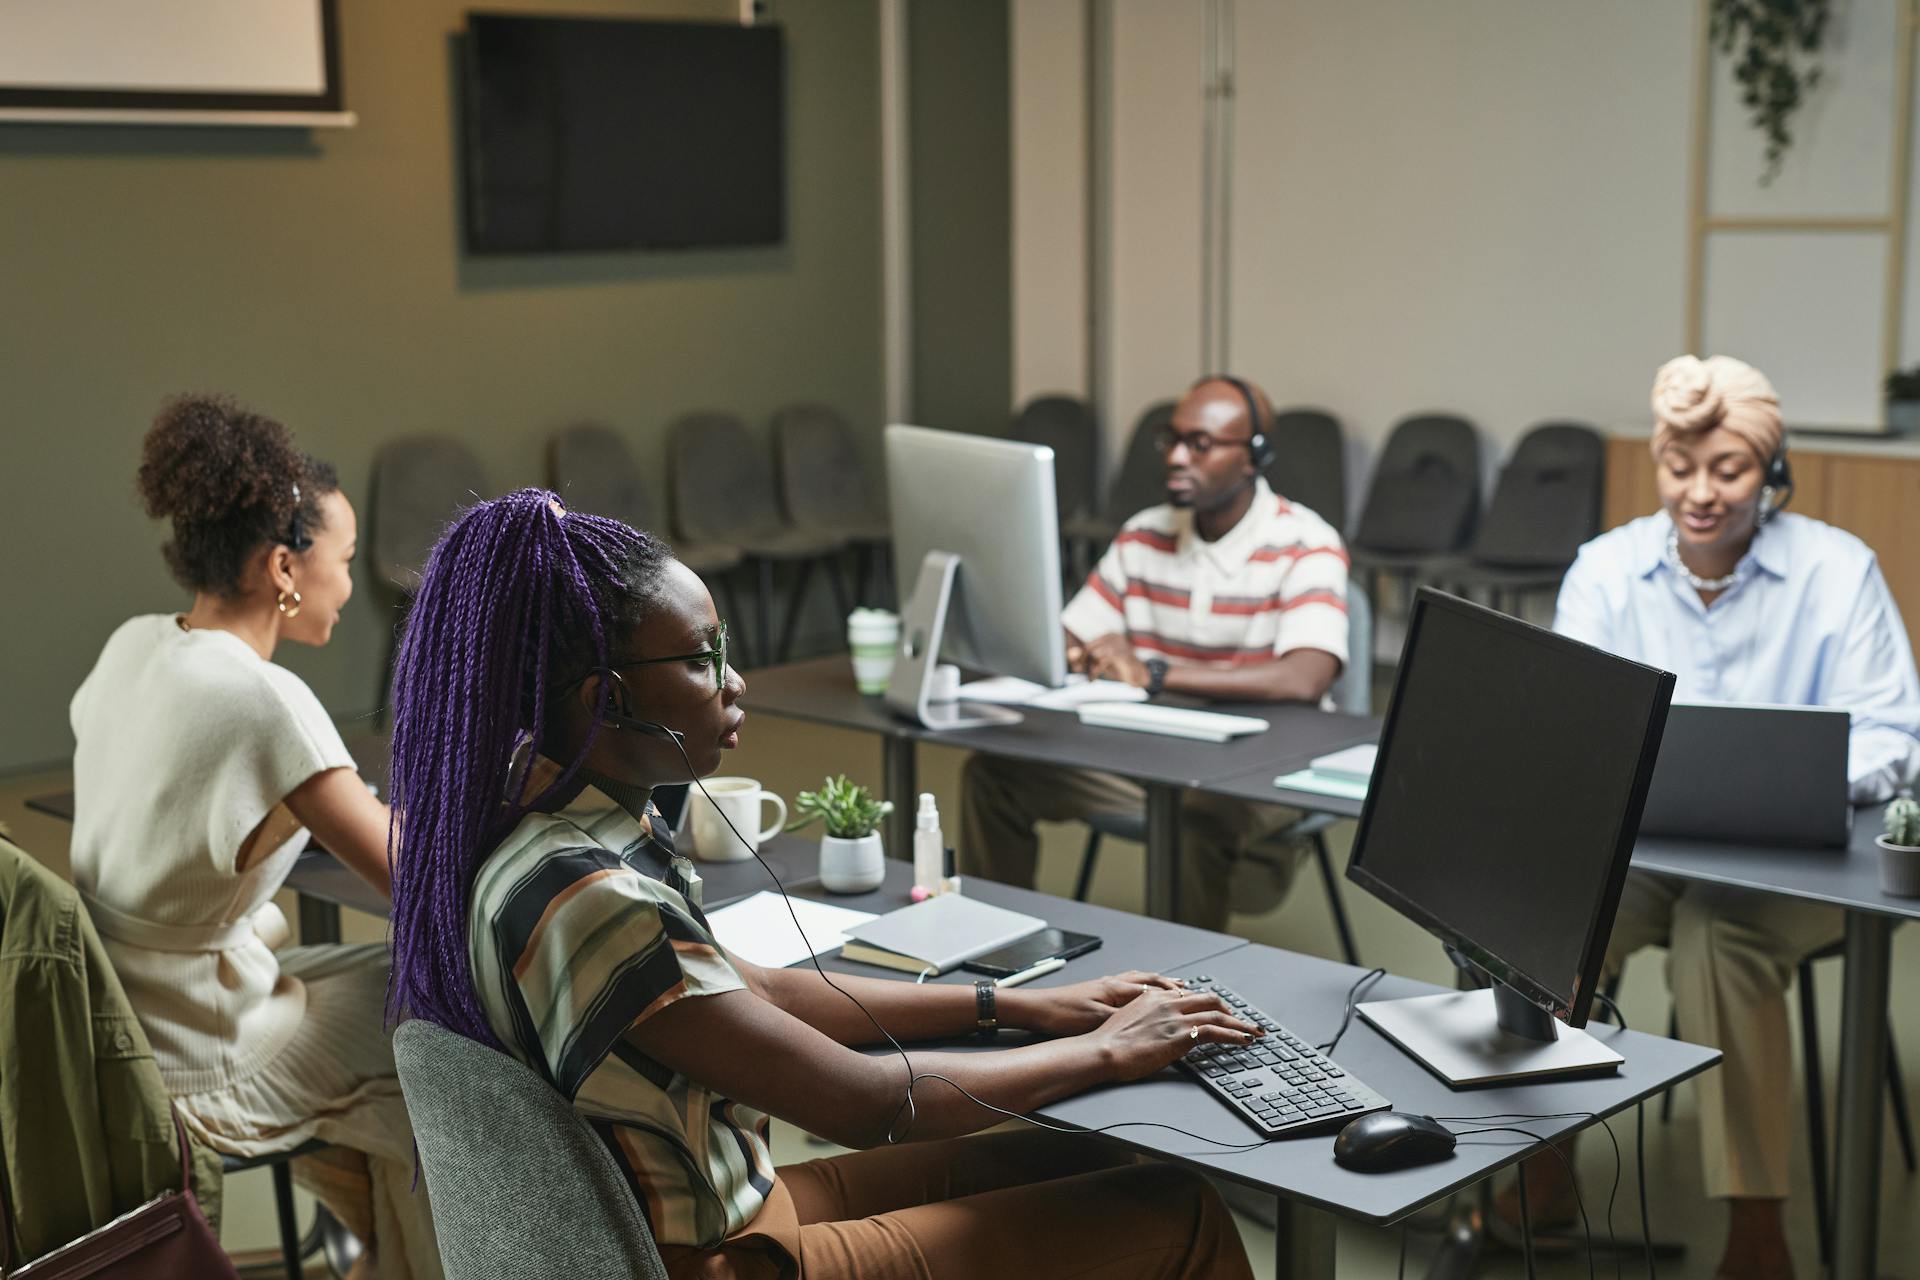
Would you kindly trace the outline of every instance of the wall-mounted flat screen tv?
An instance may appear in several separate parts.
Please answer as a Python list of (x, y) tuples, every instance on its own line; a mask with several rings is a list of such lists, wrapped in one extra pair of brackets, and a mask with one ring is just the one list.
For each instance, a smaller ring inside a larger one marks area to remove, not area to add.
[(770, 245), (784, 240), (784, 43), (780, 27), (676, 22), (558, 18), (472, 13), (464, 43), (466, 239), (472, 253), (504, 253)]

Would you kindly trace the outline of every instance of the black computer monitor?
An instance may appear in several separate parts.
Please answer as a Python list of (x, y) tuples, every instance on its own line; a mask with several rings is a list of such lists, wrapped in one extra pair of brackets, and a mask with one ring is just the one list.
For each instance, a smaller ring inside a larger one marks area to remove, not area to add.
[(1665, 724), (1674, 676), (1425, 587), (1416, 599), (1349, 866), (1348, 877), (1427, 929), (1494, 980), (1501, 1029), (1536, 1040), (1556, 1037), (1549, 1015), (1577, 1028), (1586, 1022)]

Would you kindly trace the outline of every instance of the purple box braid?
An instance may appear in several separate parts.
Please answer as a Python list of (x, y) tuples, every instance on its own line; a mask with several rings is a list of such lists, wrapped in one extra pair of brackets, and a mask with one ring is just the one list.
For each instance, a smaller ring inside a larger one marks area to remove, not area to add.
[(528, 488), (469, 508), (448, 530), (431, 554), (409, 613), (395, 668), (391, 788), (392, 946), (389, 1016), (419, 1016), (498, 1048), (473, 982), (468, 947), (468, 917), (476, 871), (494, 847), (528, 811), (568, 782), (592, 743), (598, 722), (560, 778), (538, 797), (524, 795), (524, 772), (508, 795), (510, 765), (522, 744), (541, 753), (550, 686), (609, 662), (609, 649), (636, 620), (668, 551), (659, 541), (616, 520), (564, 512), (552, 492)]

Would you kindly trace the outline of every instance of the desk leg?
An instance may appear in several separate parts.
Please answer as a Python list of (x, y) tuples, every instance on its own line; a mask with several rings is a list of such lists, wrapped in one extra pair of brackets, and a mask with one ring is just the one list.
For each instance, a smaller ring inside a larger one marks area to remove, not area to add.
[(1177, 918), (1180, 859), (1180, 815), (1184, 788), (1149, 782), (1146, 786), (1146, 890), (1145, 899), (1146, 915), (1157, 919), (1172, 920)]
[(1326, 1212), (1280, 1197), (1278, 1201), (1275, 1246), (1276, 1280), (1335, 1280), (1336, 1220)]
[(1890, 943), (1892, 923), (1888, 917), (1856, 911), (1848, 913), (1845, 946), (1845, 968), (1838, 1089), (1835, 1197), (1835, 1280), (1872, 1280), (1876, 1273), (1880, 1166), (1890, 978)]
[(339, 905), (302, 894), (297, 894), (298, 936), (299, 945), (338, 943), (341, 939), (341, 916)]
[[(890, 857), (911, 861), (917, 794), (917, 742), (903, 735), (882, 734), (883, 795), (895, 806), (887, 818), (886, 848)], [(959, 817), (955, 814), (945, 819), (948, 830), (957, 835)]]

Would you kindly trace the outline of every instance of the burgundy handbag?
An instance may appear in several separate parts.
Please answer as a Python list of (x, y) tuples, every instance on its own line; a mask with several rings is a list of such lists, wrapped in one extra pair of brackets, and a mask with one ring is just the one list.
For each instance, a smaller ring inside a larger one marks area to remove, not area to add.
[(4, 1247), (0, 1249), (0, 1269), (14, 1280), (169, 1280), (175, 1277), (216, 1280), (238, 1280), (238, 1275), (199, 1208), (189, 1182), (189, 1149), (184, 1127), (170, 1107), (179, 1146), (182, 1190), (166, 1192), (17, 1270), (13, 1270), (14, 1234), (2, 1168), (0, 1177), (0, 1218), (4, 1219)]

